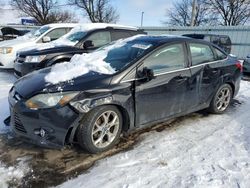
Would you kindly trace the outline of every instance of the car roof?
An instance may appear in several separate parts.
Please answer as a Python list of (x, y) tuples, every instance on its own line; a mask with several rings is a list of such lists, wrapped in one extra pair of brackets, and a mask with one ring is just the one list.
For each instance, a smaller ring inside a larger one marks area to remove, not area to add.
[(199, 37), (211, 36), (224, 37), (230, 37), (227, 35), (213, 34), (202, 34), (194, 33), (192, 34), (185, 34), (182, 36), (189, 36), (193, 37), (191, 36), (196, 37), (196, 36)]
[(72, 28), (78, 26), (76, 25), (80, 25), (76, 23), (51, 23), (53, 24), (48, 24), (43, 26), (48, 26), (52, 28), (55, 28), (68, 27)]
[(139, 36), (135, 38), (135, 40), (147, 42), (153, 43), (157, 45), (157, 44), (159, 45), (170, 42), (181, 41), (194, 41), (202, 43), (211, 44), (208, 42), (203, 40), (195, 39), (183, 36), (175, 35), (136, 35)]
[(82, 30), (86, 30), (90, 31), (88, 30), (103, 29), (109, 28), (118, 29), (123, 29), (128, 30), (135, 31), (139, 30), (139, 28), (131, 26), (120, 25), (116, 24), (100, 23), (85, 23), (81, 24), (78, 24), (79, 28), (80, 26)]

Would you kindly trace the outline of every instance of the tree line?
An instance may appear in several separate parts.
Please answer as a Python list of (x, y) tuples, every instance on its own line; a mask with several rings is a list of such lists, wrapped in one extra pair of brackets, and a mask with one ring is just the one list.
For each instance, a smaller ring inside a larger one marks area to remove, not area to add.
[[(250, 15), (250, 0), (175, 0), (171, 9), (166, 10), (166, 20), (163, 24), (179, 26), (190, 26), (193, 20), (192, 26), (213, 25), (224, 25), (228, 26), (235, 25), (244, 25), (249, 21)], [(110, 0), (68, 0), (66, 4), (58, 4), (57, 0), (13, 0), (11, 4), (12, 6), (24, 15), (34, 17), (38, 23), (42, 25), (57, 22), (77, 22), (76, 16), (73, 11), (65, 10), (64, 7), (67, 6), (78, 9), (89, 21), (94, 23), (98, 22), (105, 23), (116, 23), (119, 19), (119, 13), (112, 5)], [(194, 8), (193, 5), (194, 1), (196, 2)], [(191, 17), (193, 12), (193, 18)]]

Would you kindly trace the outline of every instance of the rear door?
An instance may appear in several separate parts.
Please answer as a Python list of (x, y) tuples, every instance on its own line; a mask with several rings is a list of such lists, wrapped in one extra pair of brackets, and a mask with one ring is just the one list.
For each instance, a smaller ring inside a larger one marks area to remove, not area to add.
[(185, 44), (183, 43), (175, 43), (163, 47), (157, 50), (144, 60), (142, 65), (137, 69), (140, 71), (145, 68), (153, 70), (155, 76), (152, 80), (148, 81), (144, 81), (138, 80), (135, 85), (135, 96), (136, 118), (136, 124), (139, 125), (146, 124), (151, 122), (160, 120), (185, 111), (197, 102), (197, 95), (193, 89), (195, 87), (191, 81), (191, 73), (189, 68), (187, 67), (188, 61)]
[(190, 42), (189, 44), (189, 48), (191, 60), (191, 67), (190, 67), (192, 75), (194, 75), (198, 81), (199, 82), (200, 82), (198, 90), (199, 96), (199, 101), (201, 105), (207, 103), (209, 100), (214, 94), (214, 92), (217, 88), (220, 82), (221, 70), (221, 60), (218, 59), (217, 56), (209, 44), (195, 43)]

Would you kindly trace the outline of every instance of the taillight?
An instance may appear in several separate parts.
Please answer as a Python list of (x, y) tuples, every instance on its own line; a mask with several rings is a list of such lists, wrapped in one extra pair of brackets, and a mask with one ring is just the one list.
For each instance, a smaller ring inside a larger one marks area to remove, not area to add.
[(242, 72), (243, 72), (243, 67), (242, 63), (238, 60), (237, 60), (235, 65), (236, 65), (237, 68)]

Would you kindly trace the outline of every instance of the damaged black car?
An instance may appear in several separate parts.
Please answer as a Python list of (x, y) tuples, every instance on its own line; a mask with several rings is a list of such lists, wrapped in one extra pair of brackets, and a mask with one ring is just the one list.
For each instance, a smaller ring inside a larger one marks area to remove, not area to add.
[(206, 109), (214, 113), (223, 113), (228, 107), (233, 97), (238, 93), (242, 68), (240, 62), (234, 57), (228, 55), (216, 46), (208, 42), (185, 37), (167, 36), (147, 36), (141, 35), (134, 37), (116, 41), (97, 50), (90, 54), (75, 55), (69, 63), (63, 63), (31, 73), (18, 80), (11, 89), (9, 95), (9, 100), (11, 117), (10, 124), (16, 135), (39, 145), (49, 147), (61, 147), (69, 143), (77, 143), (84, 149), (91, 153), (98, 153), (112, 148), (119, 140), (121, 133), (147, 126), (196, 111)]

